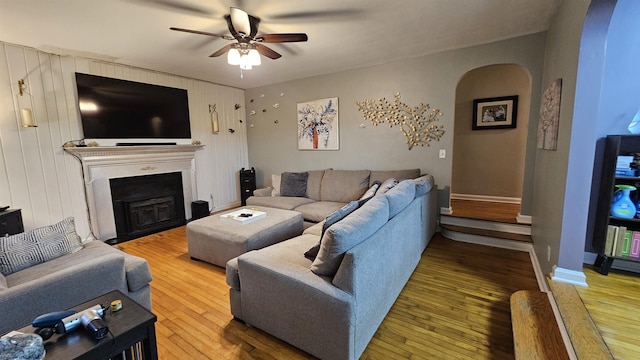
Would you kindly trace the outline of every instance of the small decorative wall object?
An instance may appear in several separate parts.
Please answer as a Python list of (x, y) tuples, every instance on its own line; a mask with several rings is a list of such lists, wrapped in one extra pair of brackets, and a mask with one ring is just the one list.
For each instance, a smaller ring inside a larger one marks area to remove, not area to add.
[(516, 128), (518, 95), (513, 96), (497, 97), (492, 98), (476, 99), (473, 102), (473, 117), (472, 130)]
[[(410, 150), (415, 146), (429, 146), (431, 140), (438, 140), (444, 135), (445, 131), (442, 125), (439, 126), (434, 124), (444, 114), (438, 109), (432, 109), (429, 104), (420, 103), (417, 107), (412, 107), (400, 101), (400, 93), (395, 93), (393, 104), (389, 103), (385, 98), (379, 99), (377, 102), (372, 99), (367, 99), (356, 103), (365, 120), (369, 120), (375, 126), (385, 122), (389, 123), (389, 127), (398, 126), (407, 139), (408, 149)], [(364, 128), (364, 123), (359, 127)]]
[(250, 114), (251, 116), (256, 115), (256, 111), (255, 110), (251, 110)]
[(209, 107), (209, 111), (211, 120), (212, 128), (212, 134), (218, 134), (219, 132), (219, 125), (218, 114), (216, 110), (216, 104), (211, 105), (210, 103)]
[(232, 134), (235, 133), (235, 130), (230, 128), (229, 130), (228, 128), (228, 132)]
[(274, 120), (274, 124), (278, 124), (279, 122), (279, 120)]
[(280, 93), (280, 97), (283, 97), (285, 94), (284, 93)]
[(237, 110), (241, 108), (241, 105), (239, 104), (235, 104), (234, 106), (235, 110)]
[(540, 116), (538, 126), (537, 148), (547, 150), (555, 151), (557, 148), (557, 142), (559, 122), (559, 118), (561, 95), (562, 79), (557, 79), (547, 87), (543, 94), (540, 110)]
[(272, 105), (273, 107), (273, 108), (277, 109), (281, 106), (280, 105), (279, 103), (276, 103)]
[(338, 125), (338, 97), (316, 100), (297, 104), (298, 122), (298, 150), (339, 150)]

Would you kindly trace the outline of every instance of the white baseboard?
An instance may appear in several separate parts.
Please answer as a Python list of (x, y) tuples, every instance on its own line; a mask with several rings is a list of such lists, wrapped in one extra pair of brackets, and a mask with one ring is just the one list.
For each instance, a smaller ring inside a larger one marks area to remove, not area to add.
[(555, 281), (567, 283), (572, 284), (578, 286), (588, 287), (586, 280), (586, 276), (583, 271), (578, 271), (562, 268), (554, 264), (551, 275), (551, 279)]
[(521, 199), (512, 197), (503, 197), (483, 195), (461, 194), (453, 193), (450, 195), (450, 199), (465, 200), (481, 201), (490, 202), (497, 202), (517, 204), (521, 204)]
[(535, 276), (540, 290), (544, 292), (548, 292), (549, 288), (536, 255), (532, 244), (516, 241), (495, 238), (479, 235), (470, 234), (453, 231), (442, 228), (441, 230), (441, 234), (450, 239), (457, 241), (502, 248), (519, 251), (524, 251), (529, 253)]
[(520, 213), (517, 214), (516, 221), (520, 224), (526, 224), (531, 225), (532, 223), (532, 217), (529, 215), (523, 215)]
[(440, 214), (443, 215), (452, 215), (453, 212), (451, 207), (441, 207), (440, 210)]

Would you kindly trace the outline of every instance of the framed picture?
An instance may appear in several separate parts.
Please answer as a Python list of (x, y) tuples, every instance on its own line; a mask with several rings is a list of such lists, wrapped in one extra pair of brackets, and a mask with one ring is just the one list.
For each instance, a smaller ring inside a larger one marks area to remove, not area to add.
[(515, 96), (497, 97), (493, 98), (477, 99), (473, 101), (473, 121), (472, 130), (495, 129), (516, 128), (518, 97), (516, 94)]
[(338, 97), (318, 100), (315, 100), (297, 104), (298, 128), (298, 150), (339, 150), (338, 113)]

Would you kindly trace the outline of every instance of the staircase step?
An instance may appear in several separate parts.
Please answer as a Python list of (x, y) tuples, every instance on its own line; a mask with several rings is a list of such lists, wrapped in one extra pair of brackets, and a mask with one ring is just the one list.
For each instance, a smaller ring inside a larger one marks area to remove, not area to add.
[(527, 235), (515, 233), (496, 230), (491, 230), (479, 228), (463, 226), (444, 224), (441, 223), (441, 228), (451, 231), (473, 235), (477, 235), (501, 239), (518, 241), (526, 243), (532, 243), (532, 239), (530, 235)]
[(466, 218), (440, 214), (440, 225), (446, 225), (459, 226), (463, 227), (479, 229), (516, 234), (525, 235), (531, 235), (531, 226), (528, 224), (521, 224), (507, 223), (487, 220)]
[(556, 321), (547, 293), (534, 290), (521, 290), (512, 294), (510, 300), (515, 356), (516, 360), (521, 359), (552, 359), (557, 360), (570, 359)]
[(578, 359), (609, 360), (614, 358), (588, 312), (579, 294), (574, 285), (570, 284), (553, 281), (548, 279), (549, 286), (554, 298), (577, 357)]

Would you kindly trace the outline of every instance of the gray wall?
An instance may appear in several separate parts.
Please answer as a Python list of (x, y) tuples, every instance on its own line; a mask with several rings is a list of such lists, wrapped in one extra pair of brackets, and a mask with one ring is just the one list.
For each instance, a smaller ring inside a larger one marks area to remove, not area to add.
[[(532, 80), (532, 93), (530, 118), (537, 118), (545, 41), (545, 34), (540, 33), (473, 47), (440, 53), (398, 62), (287, 82), (246, 90), (245, 94), (249, 156), (250, 165), (256, 167), (259, 187), (270, 185), (270, 175), (282, 172), (325, 168), (348, 169), (387, 169), (420, 168), (423, 173), (433, 174), (439, 187), (447, 194), (451, 185), (453, 137), (454, 129), (456, 87), (462, 76), (469, 71), (487, 65), (507, 63), (523, 65), (530, 73)], [(386, 126), (375, 127), (364, 120), (354, 103), (368, 98), (392, 100), (396, 92), (401, 93), (401, 100), (408, 105), (414, 106), (421, 102), (428, 103), (444, 112), (440, 121), (446, 132), (441, 140), (432, 142), (430, 147), (419, 147), (408, 150), (404, 137), (399, 129)], [(296, 103), (329, 97), (339, 97), (339, 115), (340, 151), (297, 151), (297, 126)], [(445, 149), (448, 156), (444, 159), (438, 159), (438, 149)], [(440, 206), (448, 206), (448, 195), (440, 198)], [(525, 187), (523, 194), (532, 191)], [(272, 106), (276, 103), (281, 105), (276, 109)], [(256, 111), (256, 115), (250, 115), (252, 110)], [(525, 168), (534, 164), (525, 164)]]
[[(484, 67), (470, 71), (461, 79), (457, 88), (452, 183), (451, 192), (453, 197), (485, 198), (506, 201), (520, 201), (523, 181), (531, 98), (531, 79), (527, 70), (520, 65), (510, 64), (498, 64)], [(519, 95), (516, 121), (517, 128), (472, 130), (473, 106), (474, 99), (506, 96)]]
[[(543, 271), (548, 274), (555, 263), (564, 268), (576, 271), (582, 271), (582, 260), (587, 221), (588, 200), (591, 186), (591, 178), (595, 140), (593, 135), (594, 127), (589, 125), (575, 126), (586, 119), (574, 115), (574, 104), (576, 89), (576, 77), (583, 25), (590, 0), (563, 1), (547, 34), (547, 44), (542, 91), (557, 78), (562, 78), (562, 92), (557, 151), (551, 151), (536, 149), (535, 158), (534, 194), (532, 216), (532, 235), (537, 256)], [(546, 259), (548, 247), (551, 253), (550, 259)]]
[[(590, 86), (591, 91), (584, 94), (585, 101), (590, 100), (596, 104), (589, 108), (596, 115), (589, 118), (597, 127), (596, 137), (598, 141), (596, 156), (590, 212), (591, 217), (589, 223), (593, 225), (595, 207), (597, 203), (600, 183), (602, 148), (606, 135), (613, 134), (630, 134), (627, 127), (640, 107), (640, 99), (637, 95), (640, 91), (640, 68), (637, 60), (640, 56), (640, 43), (636, 42), (640, 35), (640, 24), (637, 20), (640, 16), (640, 2), (625, 0), (614, 1), (601, 1), (599, 27), (593, 26), (594, 37), (598, 42), (601, 56), (588, 63), (581, 63), (580, 69), (591, 74), (600, 74), (598, 86)], [(585, 247), (587, 251), (596, 251), (592, 245), (592, 233), (589, 231)], [(605, 15), (611, 15), (610, 19)], [(631, 195), (636, 195), (640, 192)]]

